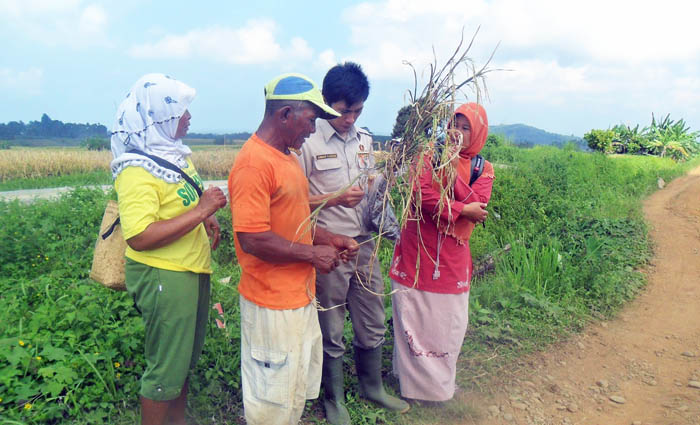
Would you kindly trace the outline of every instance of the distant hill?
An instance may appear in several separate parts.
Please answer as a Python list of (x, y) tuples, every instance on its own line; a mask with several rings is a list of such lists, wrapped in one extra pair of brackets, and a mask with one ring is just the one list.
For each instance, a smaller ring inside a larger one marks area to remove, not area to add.
[(493, 125), (489, 127), (489, 133), (502, 135), (515, 144), (521, 146), (548, 145), (553, 145), (560, 146), (565, 144), (570, 141), (573, 141), (580, 145), (586, 145), (581, 138), (573, 135), (564, 135), (548, 132), (544, 130), (523, 124), (513, 124), (511, 125)]
[[(489, 133), (494, 134), (501, 135), (519, 147), (531, 147), (537, 145), (550, 145), (560, 147), (571, 141), (575, 142), (582, 150), (589, 150), (588, 146), (582, 138), (572, 135), (563, 135), (555, 133), (551, 133), (541, 129), (523, 124), (513, 124), (511, 125), (495, 125), (489, 126)], [(384, 145), (391, 139), (391, 136), (387, 136), (372, 134), (376, 149), (383, 149)], [(365, 127), (366, 130), (370, 130)]]

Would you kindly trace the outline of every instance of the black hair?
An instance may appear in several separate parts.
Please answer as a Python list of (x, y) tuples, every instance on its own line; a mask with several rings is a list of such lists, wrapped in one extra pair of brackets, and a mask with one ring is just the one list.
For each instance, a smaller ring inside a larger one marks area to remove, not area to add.
[(346, 62), (343, 64), (338, 64), (329, 70), (323, 80), (322, 93), (328, 105), (340, 101), (344, 101), (349, 106), (359, 102), (364, 102), (367, 98), (369, 94), (369, 83), (367, 77), (359, 64), (352, 62)]

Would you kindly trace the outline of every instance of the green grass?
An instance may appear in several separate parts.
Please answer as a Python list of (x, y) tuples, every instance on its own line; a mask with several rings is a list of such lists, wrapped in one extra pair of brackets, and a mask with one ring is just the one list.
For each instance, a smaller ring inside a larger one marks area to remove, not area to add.
[[(508, 168), (498, 168), (486, 228), (477, 227), (471, 242), (474, 261), (511, 243), (512, 251), (498, 258), (494, 272), (472, 283), (470, 325), (460, 361), (458, 384), (467, 388), (481, 383), (525, 353), (544, 348), (547, 344), (583, 327), (588, 320), (612, 315), (645, 284), (641, 269), (652, 253), (639, 201), (655, 188), (658, 176), (668, 181), (699, 162), (677, 164), (669, 160), (649, 157), (613, 157), (545, 147), (526, 150), (506, 146), (487, 150), (485, 157)], [(0, 238), (5, 242), (0, 253), (0, 386), (0, 424), (3, 420), (31, 424), (132, 424), (138, 419), (138, 379), (143, 370), (143, 326), (126, 293), (107, 290), (87, 279), (95, 239), (105, 201), (115, 194), (80, 188), (54, 201), (38, 201), (30, 205), (0, 201)], [(221, 247), (215, 253), (212, 300), (223, 304), (227, 329), (216, 329), (213, 316), (202, 356), (192, 380), (189, 413), (197, 423), (242, 423), (239, 366), (239, 319), (236, 283), (240, 274), (232, 244), (229, 212), (225, 209), (218, 214), (224, 232)], [(347, 402), (354, 424), (394, 423), (409, 424), (454, 423), (477, 414), (472, 407), (452, 401), (439, 408), (416, 407), (400, 417), (359, 399), (351, 351), (345, 356)], [(390, 391), (397, 392), (397, 382), (390, 377), (392, 340), (390, 320), (383, 365)], [(309, 402), (304, 422), (324, 423), (319, 401)], [(386, 242), (379, 253), (386, 272), (392, 249)], [(348, 322), (345, 338), (349, 341), (353, 334)], [(391, 318), (390, 298), (386, 298), (387, 317)], [(230, 283), (220, 282), (230, 276)]]
[[(213, 139), (187, 139), (186, 142), (190, 148), (194, 151), (199, 150), (218, 149), (229, 148), (240, 148), (244, 144), (246, 140), (238, 140), (238, 139), (231, 141), (227, 140), (225, 144), (214, 144)], [(195, 141), (195, 143), (190, 143), (190, 141)]]
[(0, 191), (6, 191), (32, 189), (62, 187), (80, 187), (92, 185), (108, 185), (113, 183), (111, 172), (106, 171), (96, 171), (92, 172), (71, 174), (55, 177), (50, 177), (14, 179), (0, 182)]
[(79, 148), (83, 139), (69, 138), (18, 138), (6, 141), (13, 147), (31, 148), (32, 147), (38, 148), (53, 147), (72, 147)]

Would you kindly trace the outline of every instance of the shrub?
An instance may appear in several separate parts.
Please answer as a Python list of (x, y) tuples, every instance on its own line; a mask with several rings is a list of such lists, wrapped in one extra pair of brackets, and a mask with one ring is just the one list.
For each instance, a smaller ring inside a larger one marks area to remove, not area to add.
[(646, 129), (650, 140), (651, 152), (661, 157), (668, 156), (676, 160), (685, 160), (698, 153), (699, 149), (697, 142), (700, 132), (692, 132), (683, 119), (677, 121), (671, 120), (668, 114), (663, 120), (657, 121), (652, 114), (652, 124)]
[(645, 134), (644, 130), (640, 131), (638, 125), (633, 128), (626, 125), (621, 124), (613, 127), (612, 132), (614, 133), (613, 140), (613, 146), (616, 153), (625, 154), (625, 153), (638, 154), (648, 153), (650, 145), (649, 142), (649, 137)]
[(670, 119), (670, 115), (666, 115), (662, 120), (657, 121), (652, 113), (652, 121), (650, 126), (639, 130), (639, 125), (632, 127), (621, 124), (607, 130), (592, 130), (584, 135), (584, 139), (591, 149), (606, 153), (633, 154), (646, 154), (672, 158), (677, 161), (686, 160), (700, 152), (700, 147), (697, 142), (700, 132), (692, 132), (683, 119), (676, 121)]
[(491, 147), (495, 147), (511, 145), (512, 143), (508, 140), (507, 140), (505, 136), (501, 134), (489, 134), (487, 138), (485, 146)]
[[(94, 244), (105, 203), (115, 193), (105, 194), (101, 190), (77, 189), (54, 201), (39, 200), (28, 206), (19, 202), (0, 202), (0, 237), (9, 243), (7, 249), (0, 250), (0, 321), (3, 325), (0, 346), (0, 422), (35, 424), (136, 424), (139, 384), (138, 380), (144, 369), (143, 324), (128, 293), (108, 290), (88, 279)], [(204, 351), (191, 383), (195, 414), (222, 423), (240, 409), (238, 295), (235, 286), (241, 273), (229, 263), (215, 266), (218, 274), (212, 281), (212, 302), (223, 305), (225, 329), (216, 329), (212, 316)], [(222, 209), (221, 223), (230, 228), (230, 215)], [(231, 284), (220, 283), (222, 274), (230, 277)]]
[(594, 129), (584, 135), (584, 140), (592, 150), (601, 151), (605, 153), (614, 153), (613, 142), (615, 138), (615, 133), (611, 130), (600, 130)]
[(99, 151), (106, 150), (110, 150), (111, 147), (110, 140), (108, 139), (97, 137), (89, 137), (84, 140), (81, 145), (89, 150), (94, 150)]

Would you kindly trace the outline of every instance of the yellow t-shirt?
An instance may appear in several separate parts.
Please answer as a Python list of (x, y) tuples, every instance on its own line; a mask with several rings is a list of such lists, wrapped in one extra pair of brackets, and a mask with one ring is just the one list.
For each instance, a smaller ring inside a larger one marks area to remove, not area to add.
[[(121, 225), (125, 240), (142, 233), (151, 223), (170, 219), (178, 216), (195, 207), (198, 203), (199, 199), (193, 187), (183, 179), (177, 184), (168, 183), (153, 176), (143, 168), (136, 166), (124, 168), (115, 181), (115, 188), (117, 192)], [(211, 274), (211, 259), (209, 241), (204, 225), (201, 223), (191, 231), (171, 244), (152, 250), (136, 251), (127, 246), (125, 257), (153, 267), (169, 270)], [(188, 160), (189, 167), (183, 169), (203, 190), (203, 184), (192, 163)]]

